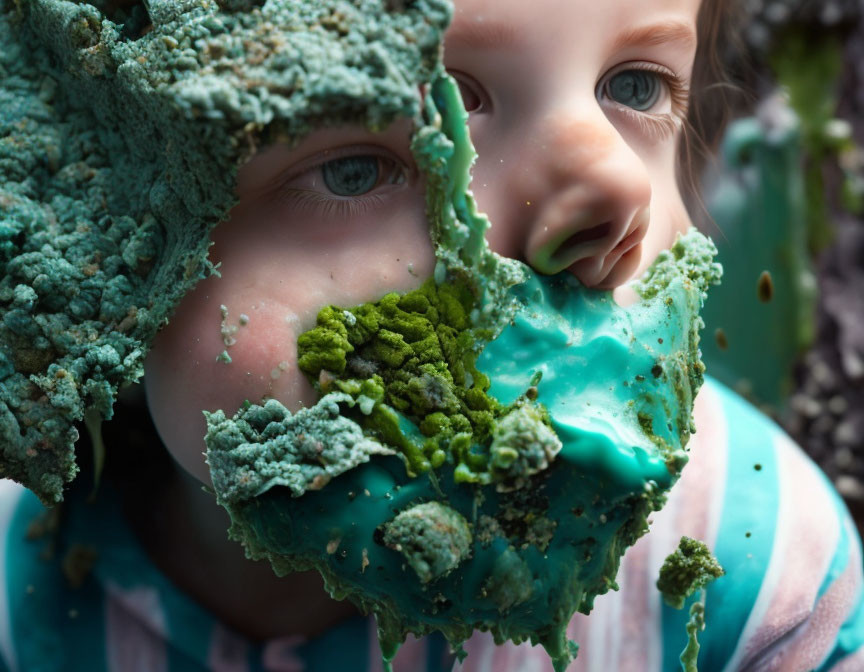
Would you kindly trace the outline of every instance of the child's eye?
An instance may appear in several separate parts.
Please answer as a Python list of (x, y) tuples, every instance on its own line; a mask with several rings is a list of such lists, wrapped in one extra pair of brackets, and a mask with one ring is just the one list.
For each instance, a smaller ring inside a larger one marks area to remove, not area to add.
[(292, 212), (320, 216), (355, 217), (384, 206), (405, 187), (414, 183), (414, 171), (402, 161), (385, 150), (373, 147), (354, 146), (341, 149), (324, 151), (295, 167), (292, 175), (275, 186), (268, 201), (271, 207), (290, 208)]
[(688, 83), (666, 67), (655, 63), (645, 62), (623, 64), (603, 77), (597, 88), (597, 97), (600, 102), (609, 101), (619, 108), (646, 114), (665, 114), (681, 118), (685, 117), (689, 90)]
[(458, 85), (465, 109), (470, 114), (475, 114), (489, 111), (489, 99), (482, 87), (475, 79), (460, 71), (448, 70), (448, 74), (452, 76)]
[(648, 62), (631, 62), (620, 65), (604, 75), (597, 86), (596, 96), (607, 115), (617, 123), (624, 123), (652, 141), (659, 141), (670, 137), (680, 127), (687, 115), (689, 92), (688, 81), (660, 64)]
[(360, 196), (368, 193), (377, 187), (387, 184), (402, 184), (405, 180), (405, 170), (394, 161), (385, 157), (372, 155), (345, 156), (319, 165), (324, 186), (334, 195), (346, 197)]
[(659, 74), (643, 70), (630, 69), (619, 72), (606, 81), (606, 95), (612, 100), (620, 104), (634, 109), (638, 111), (647, 111), (654, 107), (658, 102), (663, 92), (664, 82)]

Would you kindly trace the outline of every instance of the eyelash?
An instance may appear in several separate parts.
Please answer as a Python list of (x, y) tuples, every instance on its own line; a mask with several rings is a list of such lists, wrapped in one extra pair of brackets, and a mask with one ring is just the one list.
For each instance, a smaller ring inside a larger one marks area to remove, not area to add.
[(310, 189), (288, 186), (295, 180), (314, 171), (321, 172), (324, 165), (330, 162), (352, 157), (373, 156), (385, 162), (390, 162), (403, 173), (407, 182), (410, 169), (394, 157), (375, 148), (354, 146), (328, 151), (326, 160), (321, 160), (307, 166), (293, 169), (287, 177), (281, 179), (276, 187), (270, 200), (271, 208), (275, 210), (280, 205), (290, 205), (294, 210), (294, 214), (345, 219), (361, 217), (385, 205), (386, 200), (381, 194), (368, 192), (357, 196), (339, 196), (335, 194), (327, 194)]
[(627, 63), (614, 69), (603, 78), (598, 86), (598, 91), (605, 95), (605, 89), (610, 79), (619, 73), (630, 70), (651, 72), (660, 76), (666, 85), (670, 99), (671, 112), (658, 114), (645, 111), (639, 111), (616, 102), (609, 99), (616, 110), (622, 113), (630, 120), (638, 125), (641, 132), (649, 137), (653, 141), (658, 141), (666, 138), (681, 126), (686, 117), (689, 97), (689, 86), (686, 81), (664, 66), (648, 62)]
[(342, 218), (360, 217), (384, 205), (385, 200), (380, 194), (367, 194), (355, 197), (339, 197), (335, 195), (328, 195), (305, 189), (280, 188), (275, 200), (279, 203), (290, 204), (297, 214)]

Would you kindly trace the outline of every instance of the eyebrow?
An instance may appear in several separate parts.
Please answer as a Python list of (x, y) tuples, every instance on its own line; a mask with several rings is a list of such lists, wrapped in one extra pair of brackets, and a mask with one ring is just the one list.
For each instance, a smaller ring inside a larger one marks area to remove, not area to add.
[(478, 19), (470, 20), (455, 21), (445, 33), (445, 41), (451, 44), (466, 45), (477, 48), (496, 49), (504, 49), (516, 46), (520, 41), (517, 31), (513, 25), (492, 20)]
[(660, 23), (628, 29), (617, 37), (612, 50), (617, 51), (626, 47), (645, 47), (656, 46), (676, 41), (686, 47), (696, 46), (697, 38), (694, 28), (690, 24), (676, 21), (668, 21)]

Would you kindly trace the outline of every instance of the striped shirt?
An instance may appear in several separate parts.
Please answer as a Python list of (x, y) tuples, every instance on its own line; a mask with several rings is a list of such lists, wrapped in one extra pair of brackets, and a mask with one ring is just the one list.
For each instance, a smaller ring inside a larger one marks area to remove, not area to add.
[[(691, 461), (663, 510), (654, 516), (650, 532), (625, 554), (617, 580), (621, 590), (598, 597), (591, 616), (575, 615), (568, 635), (580, 644), (580, 653), (567, 672), (673, 672), (681, 669), (678, 657), (686, 644), (687, 611), (665, 607), (654, 584), (663, 561), (684, 534), (706, 541), (728, 572), (706, 590), (706, 630), (700, 634), (699, 672), (766, 671), (864, 672), (864, 606), (861, 543), (844, 505), (820, 471), (771, 421), (720, 385), (709, 380), (697, 402), (698, 433), (691, 440)], [(222, 624), (180, 591), (150, 562), (122, 518), (118, 506), (72, 506), (56, 537), (33, 535), (32, 522), (45, 512), (33, 494), (8, 481), (0, 481), (0, 672), (198, 672), (294, 672), (338, 669), (377, 672), (383, 669), (373, 620), (354, 617), (317, 638), (285, 637), (260, 644), (251, 642)], [(476, 633), (465, 645), (468, 657), (456, 664), (440, 635), (406, 641), (393, 664), (396, 672), (553, 672), (544, 650), (527, 644), (495, 646), (489, 633)], [(75, 573), (75, 564), (94, 550), (97, 554), (90, 573)]]

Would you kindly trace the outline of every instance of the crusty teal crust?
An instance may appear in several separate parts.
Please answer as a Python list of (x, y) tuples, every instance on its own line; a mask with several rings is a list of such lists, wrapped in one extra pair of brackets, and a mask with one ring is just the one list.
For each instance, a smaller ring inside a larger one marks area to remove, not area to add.
[(441, 34), (451, 15), (445, 0), (339, 0), (243, 2), (152, 0), (121, 27), (112, 21), (130, 18), (117, 10), (107, 17), (92, 5), (61, 0), (0, 0), (0, 361), (0, 474), (29, 486), (45, 503), (57, 502), (76, 471), (73, 448), (84, 411), (109, 419), (118, 388), (141, 377), (141, 364), (155, 334), (196, 281), (215, 272), (207, 260), (209, 230), (231, 209), (236, 169), (264, 142), (297, 140), (314, 127), (357, 122), (378, 130), (397, 118), (417, 116), (420, 107), (419, 86), (428, 79), (439, 54)]

